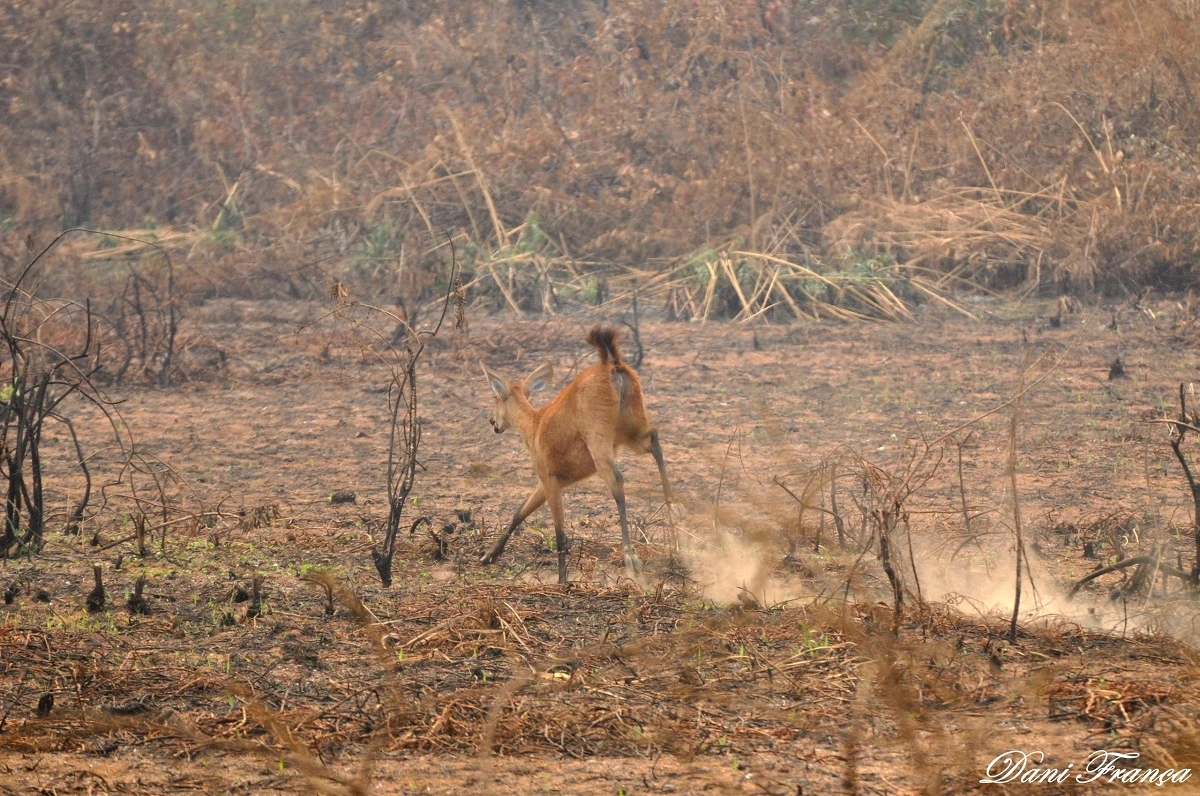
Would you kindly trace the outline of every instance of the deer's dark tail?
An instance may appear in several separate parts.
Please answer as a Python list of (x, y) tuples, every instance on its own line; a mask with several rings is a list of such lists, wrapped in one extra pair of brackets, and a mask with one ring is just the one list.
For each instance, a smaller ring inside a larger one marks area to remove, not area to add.
[(588, 335), (588, 342), (597, 348), (602, 364), (611, 364), (615, 366), (623, 365), (617, 343), (618, 331), (610, 327), (594, 327)]

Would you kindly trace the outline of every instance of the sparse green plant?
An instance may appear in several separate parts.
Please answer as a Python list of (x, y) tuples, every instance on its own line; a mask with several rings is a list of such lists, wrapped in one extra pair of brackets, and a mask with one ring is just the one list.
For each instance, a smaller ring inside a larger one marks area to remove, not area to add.
[(368, 227), (361, 242), (355, 249), (351, 266), (357, 274), (365, 278), (375, 278), (387, 264), (402, 260), (406, 233), (406, 229), (395, 227), (391, 219), (385, 218)]

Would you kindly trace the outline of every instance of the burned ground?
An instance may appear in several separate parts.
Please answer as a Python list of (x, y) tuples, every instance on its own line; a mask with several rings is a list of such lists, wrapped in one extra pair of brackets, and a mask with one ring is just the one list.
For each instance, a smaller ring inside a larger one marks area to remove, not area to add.
[[(421, 362), (418, 385), (425, 431), (410, 516), (431, 519), (398, 544), (395, 587), (380, 588), (369, 553), (387, 508), (382, 469), (387, 447), (387, 370), (336, 328), (300, 329), (320, 307), (213, 301), (189, 318), (186, 339), (225, 351), (226, 366), (171, 388), (130, 389), (119, 410), (143, 455), (168, 465), (175, 475), (171, 525), (151, 532), (144, 559), (119, 518), (94, 519), (75, 537), (52, 531), (42, 555), (6, 562), (0, 575), (14, 593), (0, 623), (0, 791), (13, 793), (348, 792), (362, 776), (372, 792), (897, 792), (974, 789), (991, 759), (1010, 749), (1045, 750), (1048, 766), (1081, 768), (1092, 749), (1132, 749), (1160, 768), (1196, 764), (1194, 608), (1176, 581), (1110, 601), (1120, 573), (1098, 579), (1068, 603), (1061, 593), (1101, 559), (1158, 546), (1189, 567), (1190, 500), (1162, 426), (1148, 421), (1174, 415), (1178, 384), (1196, 370), (1193, 323), (1186, 306), (1167, 302), (1138, 309), (1090, 308), (1051, 328), (1049, 307), (996, 305), (978, 321), (933, 312), (916, 324), (641, 324), (647, 355), (640, 372), (679, 497), (674, 530), (663, 512), (652, 461), (623, 456), (631, 513), (647, 568), (644, 584), (625, 579), (612, 501), (595, 482), (567, 497), (573, 585), (556, 586), (548, 516), (535, 515), (494, 567), (476, 562), (534, 482), (517, 436), (495, 436), (485, 422), (491, 404), (478, 359), (514, 376), (551, 359), (560, 385), (593, 356), (583, 341), (589, 319), (477, 320), (467, 336), (447, 331)], [(797, 486), (834, 456), (901, 474), (916, 446), (1011, 399), (1024, 362), (1047, 376), (1023, 397), (1017, 430), (1018, 492), (1034, 579), (1016, 642), (1009, 643), (1003, 604), (1011, 605), (1011, 497), (1007, 492), (1008, 409), (972, 423), (949, 449), (939, 470), (910, 500), (909, 526), (920, 578), (911, 577), (898, 636), (876, 545), (862, 554), (855, 479), (843, 481), (844, 548), (828, 513), (806, 512), (775, 483)], [(85, 608), (93, 561), (103, 565), (108, 604), (92, 614)], [(130, 613), (124, 601), (143, 575), (147, 613)], [(1118, 351), (1129, 375), (1108, 380)], [(954, 503), (962, 487), (971, 533)], [(355, 493), (355, 502), (331, 503), (337, 490)], [(82, 429), (96, 409), (75, 407)]]

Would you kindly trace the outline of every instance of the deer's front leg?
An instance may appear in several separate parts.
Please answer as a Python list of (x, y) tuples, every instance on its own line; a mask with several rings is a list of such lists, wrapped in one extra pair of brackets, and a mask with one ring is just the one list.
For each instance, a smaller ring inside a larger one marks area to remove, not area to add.
[(546, 494), (544, 486), (540, 483), (527, 499), (521, 509), (517, 511), (507, 529), (497, 541), (491, 550), (481, 558), (481, 563), (486, 565), (494, 562), (502, 553), (510, 536), (523, 521), (546, 502)]

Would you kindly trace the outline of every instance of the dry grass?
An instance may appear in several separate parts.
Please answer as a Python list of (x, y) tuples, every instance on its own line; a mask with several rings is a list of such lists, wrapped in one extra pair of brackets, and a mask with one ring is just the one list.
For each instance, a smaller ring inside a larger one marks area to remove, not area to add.
[[(157, 0), (137, 13), (22, 3), (5, 39), (11, 76), (0, 90), (0, 227), (7, 270), (17, 267), (24, 238), (79, 223), (112, 230), (145, 229), (185, 251), (207, 294), (315, 296), (332, 279), (343, 279), (357, 295), (402, 294), (407, 304), (437, 293), (444, 270), (443, 229), (477, 249), (467, 264), (492, 306), (522, 313), (570, 302), (596, 303), (595, 279), (637, 273), (643, 283), (672, 272), (702, 249), (771, 256), (829, 276), (851, 258), (885, 254), (937, 287), (961, 278), (979, 286), (1118, 291), (1146, 284), (1190, 285), (1187, 263), (1197, 250), (1197, 62), (1188, 17), (1178, 4), (1154, 3), (1135, 10), (1117, 0), (1072, 4), (853, 3), (843, 8), (796, 0), (766, 6), (716, 3), (700, 13), (659, 1), (467, 10), (447, 2), (361, 13), (309, 1), (290, 11), (178, 7), (174, 0)], [(889, 317), (891, 300), (879, 290), (837, 305), (854, 313)], [(767, 307), (750, 282), (721, 312), (753, 318)], [(545, 239), (530, 249), (520, 245), (531, 224)], [(88, 259), (137, 254), (124, 244)], [(805, 314), (771, 288), (785, 315)]]
[[(83, 628), (71, 614), (57, 614), (68, 626), (49, 630), (9, 624), (0, 635), (6, 670), (23, 673), (7, 696), (0, 750), (25, 754), (150, 745), (160, 752), (196, 758), (228, 753), (285, 761), (319, 783), (349, 782), (327, 764), (403, 753), (591, 758), (733, 755), (743, 759), (784, 749), (803, 739), (845, 733), (848, 714), (862, 729), (895, 723), (898, 745), (923, 763), (909, 775), (931, 787), (961, 780), (990, 748), (980, 737), (952, 738), (948, 728), (979, 712), (1021, 715), (1026, 710), (1010, 702), (1013, 692), (1048, 710), (1051, 721), (1081, 722), (1109, 736), (1108, 748), (1145, 748), (1164, 763), (1195, 764), (1179, 722), (1195, 721), (1196, 682), (1189, 653), (1161, 638), (1119, 641), (1066, 627), (1023, 631), (1019, 647), (995, 651), (1003, 628), (938, 610), (894, 639), (888, 630), (887, 612), (868, 605), (840, 617), (810, 606), (748, 611), (702, 605), (681, 591), (648, 596), (628, 589), (577, 584), (570, 590), (477, 584), (408, 594), (399, 614), (372, 598), (373, 612), (340, 604), (333, 620), (325, 619), (318, 595), (294, 582), (275, 581), (266, 615), (211, 632), (206, 619), (158, 586), (149, 618), (118, 618), (107, 633)], [(55, 708), (41, 719), (29, 707), (41, 693), (53, 693)], [(166, 650), (155, 640), (166, 632), (187, 642)], [(304, 669), (318, 687), (295, 688), (295, 675)], [(854, 708), (864, 698), (872, 705), (868, 714)], [(1083, 667), (1067, 663), (1083, 650)]]

